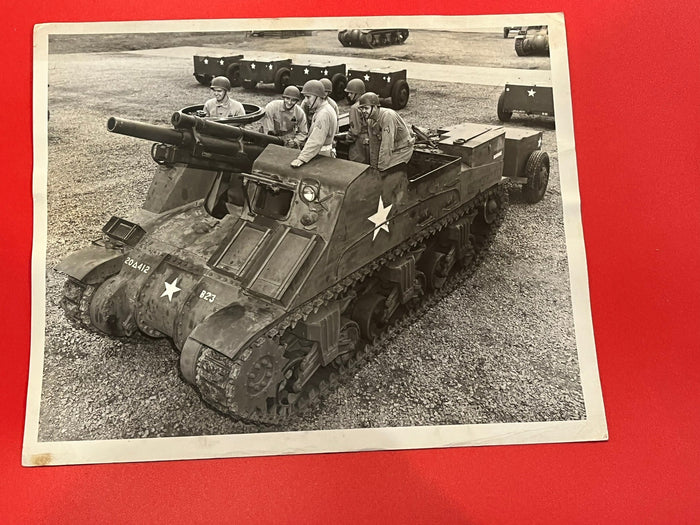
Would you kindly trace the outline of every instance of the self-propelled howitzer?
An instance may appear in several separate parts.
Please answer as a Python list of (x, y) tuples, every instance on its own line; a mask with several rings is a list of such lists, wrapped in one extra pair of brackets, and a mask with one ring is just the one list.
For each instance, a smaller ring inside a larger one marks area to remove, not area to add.
[[(214, 172), (203, 197), (157, 213), (143, 208), (127, 219), (112, 217), (103, 230), (104, 236), (88, 248), (67, 257), (56, 269), (68, 275), (62, 304), (69, 317), (111, 336), (128, 336), (141, 332), (153, 337), (169, 337), (180, 352), (180, 372), (210, 406), (244, 421), (276, 424), (333, 385), (339, 375), (358, 366), (366, 354), (381, 345), (381, 339), (416, 313), (426, 301), (438, 296), (471, 270), (487, 248), (504, 215), (508, 197), (503, 184), (506, 133), (502, 127), (465, 124), (440, 130), (440, 136), (426, 151), (416, 150), (409, 164), (382, 173), (362, 163), (320, 156), (298, 169), (290, 166), (298, 151), (269, 143), (255, 159), (251, 168), (234, 176), (224, 168)], [(182, 126), (152, 139), (195, 152), (224, 164), (228, 153), (213, 150), (226, 132), (205, 122), (177, 117)], [(243, 134), (243, 139), (267, 141), (265, 136)], [(191, 138), (182, 129), (195, 130)], [(538, 146), (519, 141), (532, 150)]]

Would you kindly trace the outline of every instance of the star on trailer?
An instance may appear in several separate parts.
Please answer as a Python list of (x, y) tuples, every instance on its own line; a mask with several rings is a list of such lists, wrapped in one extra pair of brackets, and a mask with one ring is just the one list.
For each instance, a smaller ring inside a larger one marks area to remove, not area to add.
[(533, 89), (531, 89), (527, 91), (528, 95), (528, 96), (533, 97), (535, 96), (536, 91)]
[(380, 194), (378, 205), (377, 212), (367, 219), (375, 224), (372, 241), (374, 241), (380, 229), (390, 233), (387, 218), (393, 205), (391, 204), (385, 208), (383, 202), (381, 195)]
[(173, 295), (181, 290), (181, 288), (177, 287), (177, 282), (179, 278), (175, 278), (171, 284), (165, 281), (164, 286), (165, 284), (165, 290), (160, 297), (168, 296), (169, 301), (172, 301)]

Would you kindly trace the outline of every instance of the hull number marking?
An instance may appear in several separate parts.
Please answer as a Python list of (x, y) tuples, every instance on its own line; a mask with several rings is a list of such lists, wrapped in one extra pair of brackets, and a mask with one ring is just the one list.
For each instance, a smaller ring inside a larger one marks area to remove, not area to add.
[(125, 260), (124, 259), (124, 264), (144, 273), (144, 274), (148, 274), (151, 267), (143, 263), (140, 263), (132, 258), (127, 256)]
[(216, 297), (216, 294), (214, 294), (203, 289), (199, 296), (199, 298), (209, 302), (213, 303)]

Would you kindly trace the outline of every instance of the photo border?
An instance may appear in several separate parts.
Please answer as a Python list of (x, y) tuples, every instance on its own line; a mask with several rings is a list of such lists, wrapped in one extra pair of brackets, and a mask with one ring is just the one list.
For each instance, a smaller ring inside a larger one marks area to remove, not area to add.
[[(34, 231), (32, 261), (32, 319), (31, 350), (22, 462), (25, 466), (195, 459), (352, 451), (410, 449), (446, 447), (546, 443), (604, 440), (608, 437), (594, 341), (585, 250), (581, 218), (564, 16), (560, 13), (542, 14), (457, 16), (338, 17), (308, 18), (65, 23), (36, 25), (34, 33), (33, 96), (34, 169), (33, 174), (34, 211)], [(586, 412), (584, 421), (453, 425), (326, 430), (161, 438), (56, 442), (39, 442), (37, 438), (43, 374), (46, 302), (46, 285), (48, 126), (46, 117), (48, 108), (48, 37), (55, 34), (98, 33), (244, 31), (254, 26), (258, 30), (296, 29), (317, 30), (347, 27), (399, 27), (442, 30), (524, 25), (549, 25), (551, 72), (556, 120), (556, 136), (571, 296), (581, 384)]]

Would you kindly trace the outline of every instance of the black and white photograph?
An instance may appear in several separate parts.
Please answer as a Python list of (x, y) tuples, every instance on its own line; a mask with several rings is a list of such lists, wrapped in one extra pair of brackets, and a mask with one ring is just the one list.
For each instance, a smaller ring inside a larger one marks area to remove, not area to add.
[(32, 283), (32, 345), (23, 456), (25, 466), (606, 440), (607, 429), (595, 353), (579, 195), (564, 18), (560, 13), (523, 15), (214, 20), (45, 24), (36, 27), (34, 69), (34, 233)]

